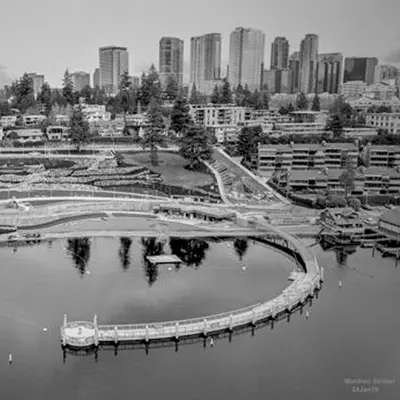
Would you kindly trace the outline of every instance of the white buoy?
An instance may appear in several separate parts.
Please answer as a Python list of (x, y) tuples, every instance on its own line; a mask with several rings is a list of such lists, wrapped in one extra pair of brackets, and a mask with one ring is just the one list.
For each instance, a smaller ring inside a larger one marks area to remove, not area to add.
[(168, 267), (168, 271), (171, 271), (173, 269), (170, 267)]
[(214, 343), (213, 337), (212, 339), (211, 337), (210, 342), (211, 347), (213, 347)]
[(341, 287), (342, 287), (342, 281), (339, 281), (338, 286)]
[(87, 275), (88, 274), (92, 273), (90, 271), (86, 271)]
[(244, 271), (248, 268), (246, 266), (242, 266), (242, 270)]
[(9, 362), (11, 365), (12, 361), (12, 355), (10, 352), (9, 357)]
[(43, 328), (43, 331), (46, 332), (47, 332), (48, 329), (47, 328)]
[(308, 319), (310, 315), (308, 310), (306, 310), (305, 317)]

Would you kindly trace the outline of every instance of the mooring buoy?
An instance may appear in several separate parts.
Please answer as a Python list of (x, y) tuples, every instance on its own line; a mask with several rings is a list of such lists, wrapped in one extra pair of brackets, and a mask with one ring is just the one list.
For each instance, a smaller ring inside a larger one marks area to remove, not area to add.
[(338, 284), (339, 288), (342, 287), (342, 281), (338, 281), (340, 282)]
[(12, 361), (12, 355), (10, 352), (9, 357), (9, 362), (11, 365)]
[(308, 310), (306, 310), (305, 316), (307, 320), (309, 318), (310, 314)]
[(214, 343), (213, 337), (212, 339), (211, 337), (210, 342), (211, 347), (213, 347)]

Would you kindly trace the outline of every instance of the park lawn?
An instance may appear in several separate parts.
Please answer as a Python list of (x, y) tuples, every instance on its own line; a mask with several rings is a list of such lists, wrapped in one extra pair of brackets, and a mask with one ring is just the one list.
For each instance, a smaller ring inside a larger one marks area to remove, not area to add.
[(149, 152), (139, 152), (137, 153), (123, 153), (125, 163), (143, 166), (153, 171), (161, 174), (164, 183), (168, 185), (177, 186), (188, 188), (192, 188), (210, 185), (215, 181), (213, 175), (198, 171), (191, 171), (185, 168), (188, 163), (183, 157), (176, 153), (160, 152), (158, 153), (159, 159), (159, 166), (152, 166), (150, 162)]

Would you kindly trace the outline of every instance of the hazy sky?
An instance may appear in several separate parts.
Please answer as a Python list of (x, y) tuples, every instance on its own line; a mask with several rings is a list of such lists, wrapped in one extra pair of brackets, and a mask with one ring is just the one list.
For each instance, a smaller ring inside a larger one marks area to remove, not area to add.
[(400, 0), (394, 0), (245, 0), (156, 0), (144, 1), (122, 0), (69, 0), (65, 2), (58, 0), (1, 0), (0, 49), (0, 86), (10, 77), (15, 78), (26, 72), (35, 72), (43, 74), (52, 87), (60, 86), (63, 73), (67, 67), (71, 71), (81, 70), (93, 73), (94, 68), (98, 66), (98, 47), (113, 44), (128, 47), (130, 58), (130, 73), (138, 75), (153, 62), (158, 69), (158, 44), (161, 36), (175, 36), (184, 39), (186, 70), (190, 54), (189, 38), (214, 31), (222, 34), (222, 52), (223, 66), (227, 64), (230, 32), (239, 26), (261, 29), (266, 34), (266, 66), (269, 67), (271, 41), (277, 36), (286, 36), (290, 44), (290, 52), (298, 50), (301, 38), (307, 33), (319, 34), (319, 52), (342, 52), (346, 56), (377, 56), (381, 62), (400, 64)]

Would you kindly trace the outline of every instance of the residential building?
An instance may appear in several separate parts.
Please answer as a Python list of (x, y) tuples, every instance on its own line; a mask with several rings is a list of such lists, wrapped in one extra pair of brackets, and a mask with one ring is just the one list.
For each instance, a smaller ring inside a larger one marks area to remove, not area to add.
[(184, 49), (184, 43), (181, 39), (173, 37), (161, 37), (159, 44), (159, 72), (160, 82), (163, 87), (165, 87), (169, 79), (173, 79), (177, 84), (180, 89), (183, 85), (183, 71)]
[(363, 150), (362, 155), (366, 167), (392, 168), (400, 167), (400, 146), (386, 145), (372, 145), (368, 144)]
[(317, 93), (330, 93), (334, 94), (339, 93), (339, 89), (341, 81), (342, 76), (342, 72), (343, 56), (341, 53), (330, 53), (326, 54), (318, 54), (317, 75), (317, 85), (316, 89)]
[(99, 87), (100, 89), (100, 68), (96, 68), (94, 71), (93, 76), (93, 86), (94, 88)]
[(375, 136), (378, 134), (377, 129), (369, 127), (352, 128), (348, 128), (347, 127), (343, 128), (343, 136), (347, 138), (362, 139), (369, 139)]
[(392, 112), (396, 113), (400, 112), (400, 100), (397, 96), (389, 100), (381, 100), (375, 99), (367, 96), (363, 96), (355, 99), (348, 99), (347, 101), (351, 106), (351, 107), (357, 111), (367, 112), (370, 107), (379, 107), (383, 106), (391, 108)]
[(309, 169), (321, 169), (325, 167), (332, 169), (338, 169), (342, 168), (350, 163), (353, 167), (357, 167), (358, 153), (358, 149), (353, 143), (332, 143), (310, 144), (291, 144), (287, 145), (258, 145), (258, 158), (257, 167), (260, 175), (266, 177), (270, 177), (274, 171), (282, 170)]
[(79, 71), (81, 72), (75, 72), (71, 73), (71, 77), (75, 91), (81, 91), (84, 87), (89, 86), (90, 86), (90, 74), (85, 72)]
[(0, 121), (0, 125), (3, 127), (14, 127), (16, 124), (17, 118), (18, 117), (14, 115), (12, 116), (1, 116)]
[(284, 37), (276, 37), (271, 46), (271, 62), (270, 69), (284, 69), (288, 68), (289, 62), (289, 44), (288, 40)]
[(350, 81), (342, 83), (340, 93), (345, 97), (358, 97), (362, 95), (365, 91), (367, 84), (363, 81)]
[(373, 57), (366, 58), (368, 57), (361, 58), (355, 57), (345, 59), (344, 73), (343, 82), (345, 83), (351, 81), (362, 81), (369, 85), (374, 82), (375, 74), (375, 69), (378, 64), (378, 59)]
[(23, 115), (22, 117), (24, 125), (28, 127), (36, 126), (40, 126), (42, 122), (43, 122), (46, 120), (46, 116), (42, 115)]
[(264, 59), (265, 37), (264, 33), (260, 30), (249, 28), (238, 27), (231, 33), (230, 38), (229, 65), (229, 74), (228, 79), (232, 88), (236, 87), (240, 84), (244, 87), (247, 85), (251, 91), (259, 90), (261, 85)]
[(10, 131), (8, 132), (7, 137), (20, 143), (33, 142), (39, 142), (43, 140), (44, 138), (44, 133), (39, 129), (18, 129), (20, 130)]
[(251, 119), (251, 110), (247, 109), (244, 107), (239, 107), (235, 105), (214, 105), (208, 104), (210, 105), (190, 105), (190, 113), (195, 123), (195, 124), (210, 127), (223, 125), (224, 126), (233, 126)]
[(126, 72), (129, 72), (129, 59), (128, 52), (126, 47), (109, 46), (105, 47), (101, 47), (99, 51), (100, 79), (100, 87), (108, 94), (117, 94), (121, 75)]
[(400, 236), (400, 207), (390, 210), (386, 211), (384, 214), (379, 217), (378, 226), (380, 232), (387, 236), (394, 239), (399, 240)]
[(45, 80), (44, 75), (40, 75), (36, 73), (27, 73), (28, 77), (32, 80), (33, 88), (33, 89), (35, 96), (38, 95), (41, 90), (42, 87), (45, 82)]
[(390, 65), (378, 65), (375, 67), (374, 82), (374, 83), (378, 83), (383, 82), (389, 80), (394, 80), (400, 76), (400, 72), (398, 68), (394, 66)]
[(100, 121), (110, 121), (111, 119), (111, 113), (106, 111), (106, 106), (104, 105), (95, 105), (82, 103), (80, 106), (81, 106), (82, 113), (83, 115), (89, 123), (92, 123)]
[(191, 37), (190, 70), (190, 82), (191, 86), (195, 84), (198, 91), (207, 95), (211, 94), (215, 83), (221, 79), (221, 34), (217, 33), (211, 33), (196, 37)]
[(291, 76), (290, 89), (290, 93), (294, 93), (295, 94), (299, 92), (300, 90), (300, 54), (299, 52), (295, 52), (290, 56), (289, 60), (290, 78)]
[(49, 141), (55, 141), (68, 140), (69, 138), (69, 128), (64, 126), (48, 126), (46, 130), (46, 136)]
[(372, 99), (379, 100), (392, 100), (396, 93), (396, 88), (393, 86), (383, 82), (378, 82), (380, 83), (376, 83), (369, 85), (365, 88), (364, 95)]
[(307, 34), (301, 42), (300, 49), (300, 92), (307, 93), (314, 93), (315, 91), (317, 73), (318, 53), (318, 45), (319, 39), (317, 35), (313, 34)]
[(291, 113), (290, 114), (292, 118), (292, 122), (297, 124), (312, 123), (320, 124), (324, 126), (326, 125), (328, 119), (329, 113), (328, 111), (317, 111), (301, 110), (299, 111), (295, 111)]

